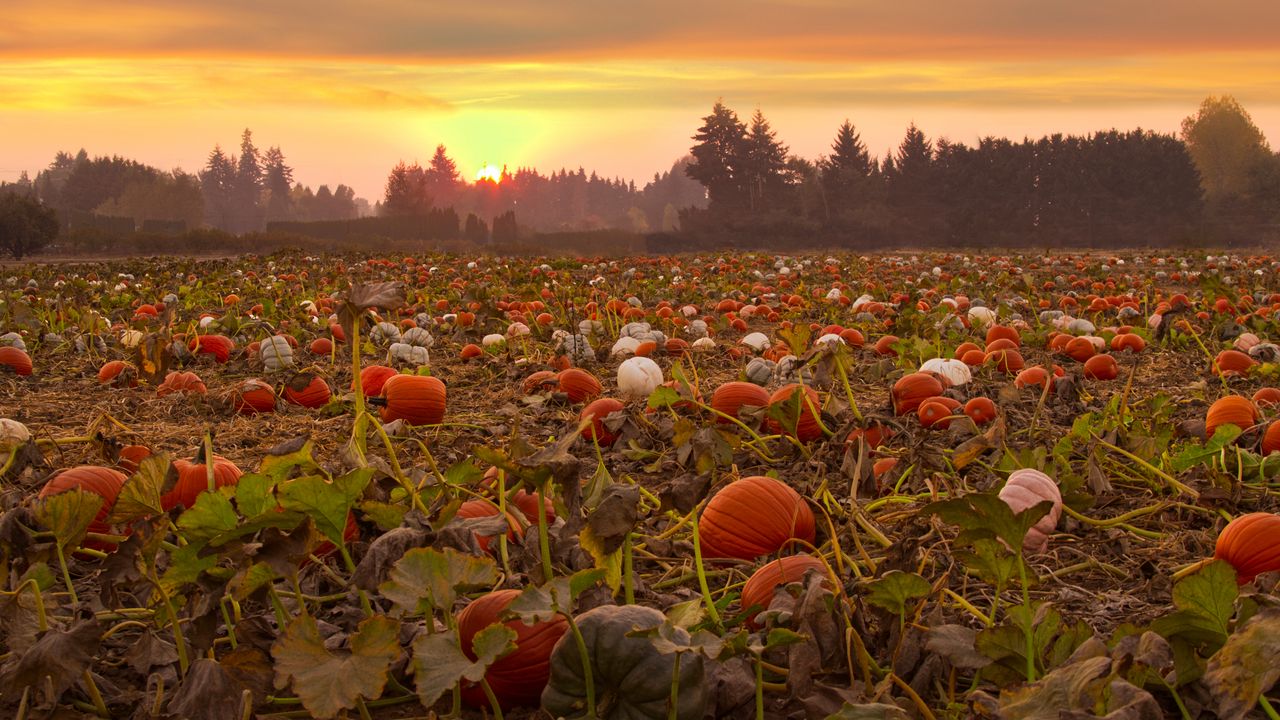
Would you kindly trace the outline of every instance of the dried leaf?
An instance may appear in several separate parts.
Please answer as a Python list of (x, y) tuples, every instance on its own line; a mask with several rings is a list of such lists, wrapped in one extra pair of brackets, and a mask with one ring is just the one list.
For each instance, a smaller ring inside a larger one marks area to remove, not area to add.
[(1240, 720), (1248, 715), (1257, 702), (1259, 695), (1268, 692), (1280, 678), (1280, 663), (1276, 662), (1280, 654), (1280, 609), (1270, 608), (1260, 611), (1235, 631), (1217, 653), (1210, 658), (1202, 680), (1217, 701), (1216, 712), (1222, 720)]
[(272, 649), (272, 656), (276, 662), (276, 686), (283, 687), (290, 684), (304, 706), (315, 717), (324, 720), (335, 717), (343, 710), (354, 708), (358, 699), (376, 699), (381, 693), (386, 682), (388, 669), (400, 654), (398, 622), (384, 616), (375, 615), (361, 623), (356, 633), (350, 637), (350, 649), (333, 651), (327, 648), (312, 617), (303, 614), (293, 621)]

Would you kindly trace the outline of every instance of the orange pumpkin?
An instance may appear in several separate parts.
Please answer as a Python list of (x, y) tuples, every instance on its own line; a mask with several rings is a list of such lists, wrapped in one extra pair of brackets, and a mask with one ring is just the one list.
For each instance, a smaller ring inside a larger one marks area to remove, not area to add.
[(941, 396), (944, 389), (940, 380), (935, 375), (928, 373), (916, 372), (905, 375), (894, 384), (892, 390), (892, 400), (896, 415), (904, 415), (916, 411), (926, 399)]
[(894, 434), (893, 428), (878, 422), (873, 422), (865, 428), (856, 428), (849, 433), (846, 440), (847, 443), (856, 443), (858, 438), (862, 438), (867, 444), (869, 449), (874, 450), (880, 446), (884, 441), (892, 437)]
[(1113, 380), (1118, 376), (1119, 370), (1116, 360), (1111, 355), (1103, 354), (1091, 356), (1084, 364), (1083, 373), (1086, 378), (1102, 380)]
[(533, 372), (522, 382), (522, 389), (526, 395), (545, 392), (557, 389), (559, 385), (557, 374), (554, 372), (546, 370)]
[(98, 373), (98, 383), (120, 388), (137, 386), (137, 369), (130, 363), (119, 360), (114, 360), (103, 364)]
[(312, 409), (322, 407), (330, 401), (332, 394), (329, 386), (325, 379), (317, 375), (311, 375), (307, 373), (302, 373), (297, 375), (286, 384), (283, 391), (285, 399), (289, 402), (303, 407)]
[[(722, 384), (713, 392), (710, 405), (713, 409), (730, 417), (739, 418), (739, 413), (744, 406), (764, 408), (770, 404), (770, 394), (762, 387), (753, 383), (741, 381), (731, 381)], [(729, 422), (724, 418), (717, 416), (717, 422)]]
[(137, 471), (140, 464), (143, 460), (152, 455), (150, 448), (142, 445), (127, 445), (120, 449), (117, 460), (117, 467), (123, 472), (130, 475)]
[(1064, 354), (1079, 362), (1084, 362), (1091, 358), (1095, 355), (1096, 351), (1094, 344), (1087, 337), (1075, 337), (1068, 341), (1063, 349)]
[(762, 627), (756, 620), (757, 616), (769, 606), (777, 588), (788, 584), (802, 581), (810, 569), (824, 576), (828, 573), (825, 563), (820, 559), (808, 554), (798, 554), (778, 558), (767, 563), (754, 572), (743, 587), (740, 600), (742, 610), (750, 614), (747, 624), (753, 631)]
[[(106, 523), (126, 478), (125, 475), (113, 469), (95, 466), (80, 466), (59, 471), (52, 475), (41, 489), (38, 496), (42, 498), (77, 489), (103, 497), (103, 503), (87, 528), (88, 532), (100, 534), (112, 534), (112, 527)], [(116, 547), (114, 543), (91, 540), (86, 540), (83, 547), (107, 552), (114, 551)]]
[[(464, 519), (471, 519), (493, 517), (499, 515), (499, 509), (497, 505), (487, 500), (475, 499), (464, 502), (456, 511), (456, 517)], [(522, 527), (518, 520), (508, 512), (507, 517), (508, 532), (507, 536), (509, 540), (515, 540), (517, 531)], [(478, 545), (483, 552), (489, 552), (492, 539), (498, 535), (482, 535), (475, 533)]]
[(1113, 337), (1110, 344), (1111, 350), (1115, 352), (1140, 352), (1145, 349), (1146, 345), (1145, 340), (1141, 336), (1130, 333), (1123, 333)]
[(935, 427), (939, 429), (945, 429), (950, 425), (951, 417), (960, 406), (959, 401), (943, 396), (930, 398), (921, 403), (917, 410), (917, 414), (922, 426), (928, 428)]
[(769, 405), (778, 407), (785, 413), (792, 413), (792, 397), (798, 392), (804, 392), (800, 404), (798, 416), (794, 416), (795, 422), (794, 433), (781, 422), (770, 417), (766, 419), (766, 423), (771, 432), (792, 435), (802, 442), (810, 442), (823, 437), (823, 431), (818, 418), (821, 406), (821, 400), (818, 394), (813, 388), (796, 383), (781, 387), (769, 397)]
[(1047, 386), (1051, 395), (1053, 391), (1052, 379), (1044, 367), (1036, 366), (1021, 371), (1015, 378), (1014, 383), (1016, 387), (1020, 389), (1030, 387), (1034, 387), (1042, 391)]
[(598, 379), (588, 372), (579, 368), (568, 368), (560, 372), (557, 377), (560, 390), (566, 394), (571, 402), (576, 403), (586, 402), (599, 396), (603, 393), (603, 389)]
[[(199, 494), (208, 490), (208, 471), (207, 464), (199, 459), (192, 461), (178, 459), (173, 462), (173, 467), (177, 474), (177, 481), (172, 490), (161, 498), (161, 505), (166, 511), (180, 505), (188, 508), (193, 507)], [(215, 454), (213, 462), (213, 471), (215, 488), (237, 484), (242, 472), (234, 462)]]
[[(549, 679), (550, 669), (549, 659), (552, 649), (568, 629), (568, 622), (560, 615), (530, 626), (518, 620), (501, 621), (501, 616), (511, 602), (520, 594), (519, 590), (505, 589), (491, 592), (472, 601), (458, 614), (457, 622), (459, 637), (463, 651), (471, 661), (477, 660), (472, 647), (475, 635), (491, 625), (501, 623), (516, 633), (515, 649), (488, 667), (485, 673), (485, 681), (503, 709), (521, 706), (535, 707), (539, 705), (542, 691)], [(480, 685), (464, 681), (462, 685), (462, 699), (471, 707), (488, 710), (489, 705)]]
[(899, 342), (899, 337), (892, 335), (886, 335), (879, 338), (874, 346), (874, 350), (878, 355), (892, 357), (896, 357), (898, 354), (893, 345)]
[(1013, 347), (1021, 346), (1020, 335), (1016, 329), (1008, 326), (996, 325), (992, 325), (988, 330), (985, 336), (985, 342), (989, 345), (1000, 338), (1011, 342)]
[(1010, 349), (987, 352), (984, 362), (992, 364), (1001, 371), (1010, 374), (1015, 374), (1021, 371), (1025, 367), (1025, 362), (1021, 354), (1016, 350)]
[(165, 379), (157, 388), (156, 396), (160, 397), (177, 393), (200, 395), (205, 395), (207, 391), (206, 385), (195, 373), (188, 371), (174, 371), (167, 374)]
[(615, 412), (622, 411), (625, 407), (623, 403), (613, 398), (600, 398), (587, 405), (580, 414), (580, 421), (591, 421), (581, 432), (582, 436), (588, 440), (594, 439), (600, 446), (605, 447), (611, 446), (618, 439), (618, 435), (607, 428), (603, 422), (606, 417)]
[(469, 343), (462, 348), (460, 352), (460, 357), (465, 360), (481, 357), (484, 353), (483, 349), (479, 346), (473, 343)]
[(370, 365), (361, 369), (360, 376), (362, 393), (368, 397), (376, 397), (381, 395), (383, 386), (388, 379), (399, 373), (393, 368), (381, 365)]
[(1216, 543), (1214, 557), (1229, 563), (1236, 569), (1238, 583), (1243, 584), (1250, 582), (1260, 573), (1280, 570), (1280, 515), (1262, 512), (1255, 512), (1238, 517), (1230, 522), (1220, 533)]
[(309, 350), (312, 354), (319, 355), (330, 355), (333, 351), (333, 342), (328, 338), (317, 338), (310, 343)]
[(227, 337), (220, 335), (197, 335), (189, 341), (188, 346), (190, 351), (196, 354), (212, 354), (218, 363), (227, 363), (231, 353), (234, 349), (234, 343)]
[(1214, 374), (1227, 377), (1247, 375), (1258, 363), (1245, 353), (1235, 350), (1224, 350), (1217, 355), (1212, 364)]
[(1272, 453), (1280, 452), (1280, 421), (1276, 421), (1269, 424), (1262, 438), (1260, 448), (1263, 455), (1266, 456)]
[(979, 396), (971, 399), (964, 405), (963, 412), (969, 418), (978, 426), (984, 425), (992, 421), (997, 416), (997, 409), (994, 403), (990, 398)]
[(1237, 395), (1228, 395), (1219, 399), (1212, 404), (1206, 413), (1205, 426), (1206, 437), (1212, 438), (1217, 428), (1222, 425), (1231, 424), (1235, 425), (1242, 430), (1247, 430), (1257, 422), (1258, 415), (1256, 406), (1248, 399)]
[(709, 558), (728, 558), (751, 559), (777, 552), (799, 539), (812, 544), (815, 537), (814, 515), (802, 497), (790, 487), (775, 479), (761, 476), (750, 476), (730, 483), (717, 492), (707, 504), (699, 520), (699, 526), (703, 555)]
[(231, 398), (232, 405), (237, 412), (243, 414), (250, 414), (274, 412), (276, 401), (275, 391), (271, 385), (259, 379), (251, 378), (240, 383), (232, 393)]
[(1253, 402), (1260, 408), (1280, 407), (1280, 388), (1270, 387), (1264, 387), (1255, 392), (1252, 398)]
[(379, 412), (384, 423), (402, 419), (410, 425), (434, 425), (443, 422), (446, 409), (446, 385), (436, 377), (398, 374), (386, 380), (382, 387), (381, 399), (383, 406)]
[(9, 346), (0, 347), (0, 366), (7, 367), (19, 376), (31, 376), (33, 371), (33, 366), (31, 358), (25, 351), (15, 347)]

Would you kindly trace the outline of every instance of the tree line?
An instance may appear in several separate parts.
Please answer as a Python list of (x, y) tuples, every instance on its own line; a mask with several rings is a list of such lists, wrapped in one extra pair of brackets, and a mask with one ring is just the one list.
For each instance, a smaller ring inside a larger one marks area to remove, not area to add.
[(871, 155), (853, 124), (846, 120), (837, 130), (829, 154), (812, 161), (792, 155), (759, 109), (747, 122), (719, 101), (696, 132), (686, 173), (705, 187), (711, 204), (704, 210), (692, 209), (682, 212), (682, 232), (659, 239), (658, 247), (743, 246), (778, 248), (813, 246), (883, 247), (904, 244), (926, 246), (1109, 246), (1234, 242), (1258, 244), (1280, 236), (1280, 155), (1273, 153), (1243, 107), (1231, 97), (1210, 98), (1182, 124), (1182, 138), (1148, 131), (1103, 131), (1084, 136), (1058, 134), (1019, 142), (987, 136), (971, 146), (942, 138), (931, 140), (912, 123), (895, 151), (878, 160)]

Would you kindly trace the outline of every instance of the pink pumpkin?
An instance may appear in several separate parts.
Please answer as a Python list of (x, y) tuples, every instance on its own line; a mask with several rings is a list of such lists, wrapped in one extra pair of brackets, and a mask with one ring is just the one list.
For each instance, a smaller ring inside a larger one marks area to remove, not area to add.
[(1022, 512), (1046, 500), (1053, 501), (1053, 508), (1032, 527), (1028, 531), (1023, 544), (1024, 551), (1030, 553), (1039, 553), (1046, 549), (1049, 535), (1055, 528), (1060, 517), (1062, 509), (1062, 498), (1056, 482), (1046, 474), (1034, 469), (1020, 469), (1011, 473), (1005, 485), (999, 492), (999, 497), (1016, 513)]

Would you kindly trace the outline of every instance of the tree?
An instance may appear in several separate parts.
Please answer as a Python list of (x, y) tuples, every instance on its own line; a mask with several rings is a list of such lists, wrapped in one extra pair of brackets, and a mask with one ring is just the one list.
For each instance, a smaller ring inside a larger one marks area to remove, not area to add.
[(712, 209), (744, 207), (748, 204), (747, 184), (744, 175), (744, 164), (747, 152), (747, 129), (734, 112), (717, 100), (710, 115), (703, 118), (703, 124), (692, 138), (696, 141), (691, 150), (693, 161), (685, 168), (688, 176), (700, 182), (706, 188)]
[(263, 217), (261, 203), (263, 172), (258, 151), (252, 142), (252, 131), (246, 128), (242, 135), (241, 150), (231, 189), (232, 199), (232, 232), (240, 233), (262, 229)]
[(492, 235), (494, 243), (509, 244), (514, 244), (518, 239), (518, 227), (514, 211), (508, 211), (494, 217), (492, 224)]
[(435, 204), (442, 207), (452, 205), (457, 199), (463, 184), (455, 163), (446, 153), (446, 148), (443, 144), (439, 144), (425, 172), (427, 194), (433, 199)]
[(886, 173), (889, 184), (891, 204), (903, 208), (920, 210), (933, 192), (933, 159), (934, 153), (932, 144), (915, 124), (911, 123), (891, 165), (887, 165)]
[(417, 162), (407, 166), (402, 160), (391, 172), (388, 178), (385, 190), (383, 205), (384, 214), (392, 216), (422, 215), (432, 208), (433, 202), (426, 188), (427, 183), (425, 171)]
[(744, 170), (748, 193), (748, 207), (753, 210), (764, 210), (775, 204), (790, 181), (787, 169), (788, 148), (776, 139), (776, 135), (758, 107), (753, 115), (745, 143), (745, 155)]
[(46, 206), (28, 195), (8, 192), (0, 194), (0, 250), (19, 260), (46, 247), (58, 235), (59, 223), (56, 214), (53, 209)]
[(872, 187), (872, 180), (877, 171), (876, 164), (853, 125), (846, 119), (839, 129), (832, 146), (832, 153), (821, 165), (822, 184), (827, 196), (828, 203), (838, 211), (851, 210), (858, 204), (865, 204)]
[(1201, 183), (1207, 200), (1216, 203), (1224, 200), (1249, 196), (1254, 189), (1254, 180), (1263, 167), (1271, 161), (1271, 154), (1267, 141), (1246, 110), (1231, 96), (1211, 97), (1203, 101), (1195, 115), (1189, 116), (1182, 121), (1182, 138), (1201, 176)]
[(463, 234), (463, 238), (468, 241), (475, 244), (481, 244), (487, 242), (489, 235), (488, 227), (480, 218), (473, 214), (468, 214), (465, 223)]
[(266, 218), (267, 222), (293, 219), (293, 204), (291, 192), (293, 181), (293, 169), (286, 164), (284, 154), (278, 146), (273, 146), (264, 154), (263, 161), (264, 180), (262, 185), (267, 193)]
[(204, 201), (205, 220), (210, 225), (221, 230), (231, 230), (233, 221), (233, 190), (236, 174), (236, 167), (231, 158), (224, 153), (219, 145), (215, 145), (203, 170), (199, 173), (200, 185)]

